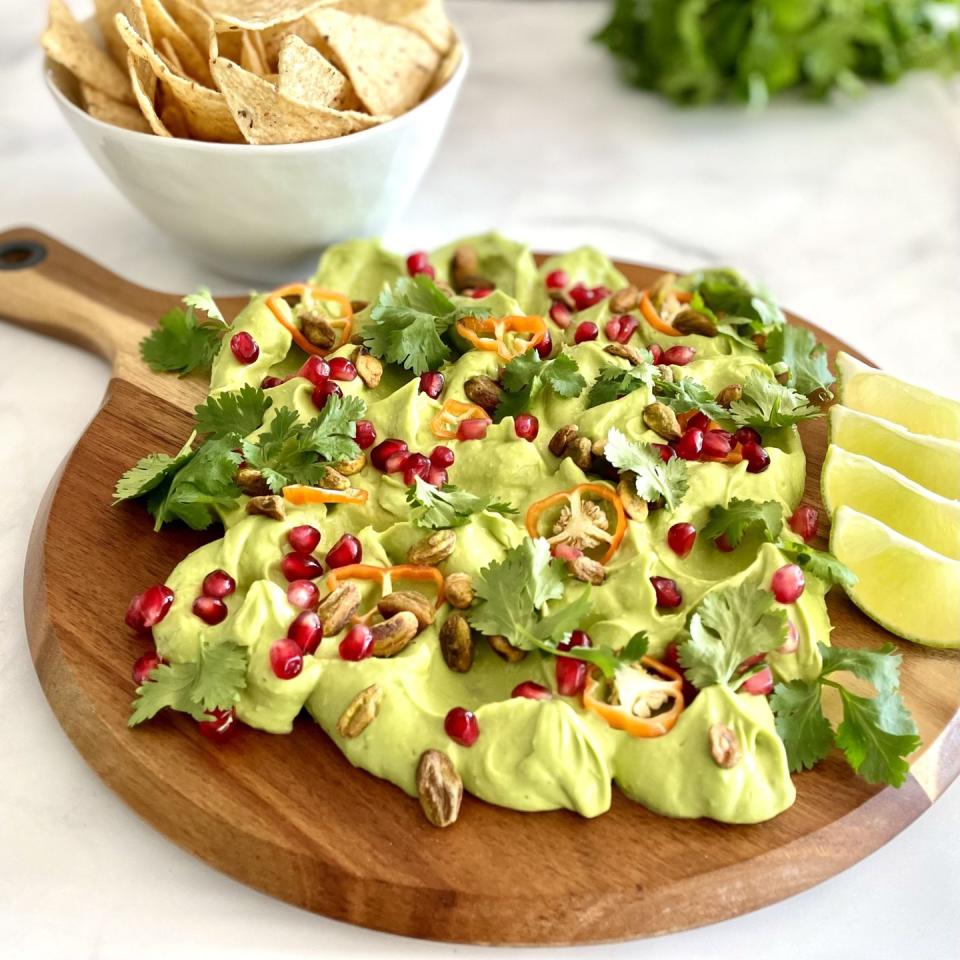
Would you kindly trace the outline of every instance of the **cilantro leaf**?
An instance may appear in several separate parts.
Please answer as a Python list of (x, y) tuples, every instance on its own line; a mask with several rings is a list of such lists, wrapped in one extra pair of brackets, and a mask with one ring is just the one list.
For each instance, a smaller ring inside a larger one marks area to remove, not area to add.
[(779, 537), (783, 524), (783, 507), (773, 500), (760, 503), (750, 499), (743, 500), (733, 497), (726, 506), (718, 505), (711, 507), (708, 522), (703, 529), (704, 537), (713, 541), (724, 534), (732, 547), (738, 546), (749, 527), (759, 524), (766, 540), (773, 542)]
[(114, 494), (114, 503), (141, 497), (168, 481), (193, 455), (192, 445), (197, 433), (193, 433), (185, 444), (175, 456), (159, 453), (150, 454), (143, 458), (133, 467), (124, 473), (116, 483)]
[(819, 647), (823, 662), (822, 675), (827, 675), (845, 670), (872, 684), (879, 693), (890, 693), (899, 687), (899, 670), (903, 659), (892, 643), (887, 643), (879, 650), (839, 648), (820, 644)]
[(161, 664), (152, 670), (147, 681), (139, 686), (127, 726), (133, 727), (154, 716), (165, 707), (187, 713), (199, 721), (204, 720), (206, 710), (227, 709), (236, 703), (246, 684), (248, 650), (230, 641), (213, 645), (201, 640), (196, 663)]
[(805, 328), (790, 324), (786, 324), (771, 331), (767, 338), (765, 350), (766, 357), (771, 366), (780, 363), (784, 364), (788, 372), (787, 386), (807, 396), (822, 395), (826, 397), (830, 395), (829, 387), (834, 383), (835, 378), (829, 369), (825, 345), (818, 343), (813, 333)]
[(219, 347), (222, 329), (198, 324), (193, 309), (174, 308), (160, 318), (158, 327), (140, 341), (140, 352), (143, 359), (152, 370), (160, 372), (175, 372), (185, 375), (196, 369), (205, 369), (210, 367)]
[(748, 331), (759, 332), (784, 324), (784, 316), (773, 297), (761, 288), (752, 286), (741, 274), (731, 268), (715, 268), (702, 270), (680, 277), (677, 286), (694, 293), (693, 309), (706, 308), (720, 322), (718, 329), (725, 325), (730, 327), (730, 333), (740, 341), (740, 329), (745, 327)]
[(189, 307), (206, 313), (208, 320), (218, 322), (226, 327), (227, 322), (215, 301), (208, 287), (201, 287), (192, 294), (183, 297), (183, 303)]
[(371, 312), (371, 323), (364, 331), (364, 342), (375, 356), (400, 365), (417, 375), (436, 369), (453, 356), (450, 347), (443, 337), (455, 321), (467, 315), (482, 316), (487, 312), (474, 309), (468, 311), (458, 307), (425, 275), (399, 278), (392, 288), (384, 289)]
[(511, 393), (516, 393), (533, 384), (541, 370), (542, 361), (535, 350), (526, 350), (509, 361), (503, 368), (501, 374), (501, 383), (504, 389)]
[(196, 407), (195, 414), (198, 432), (215, 437), (237, 436), (242, 437), (251, 433), (261, 426), (264, 415), (274, 401), (261, 389), (245, 384), (240, 390), (219, 393), (208, 397), (204, 403)]
[(700, 689), (717, 683), (729, 685), (741, 663), (755, 654), (774, 650), (786, 641), (788, 629), (786, 613), (781, 609), (774, 608), (772, 595), (747, 581), (737, 586), (714, 590), (705, 595), (691, 615), (686, 638), (679, 646), (679, 658), (689, 680)]
[(718, 422), (729, 421), (731, 417), (730, 411), (717, 403), (713, 393), (693, 377), (684, 377), (675, 381), (668, 381), (658, 377), (654, 380), (654, 395), (677, 413), (683, 413), (692, 410), (700, 410), (711, 419)]
[(839, 691), (843, 707), (843, 719), (836, 731), (836, 744), (844, 753), (852, 769), (870, 783), (888, 783), (894, 786), (901, 786), (910, 770), (905, 758), (921, 745), (915, 725), (897, 693), (883, 693), (872, 699), (858, 696), (840, 686)]
[(333, 395), (328, 398), (319, 416), (310, 421), (304, 429), (305, 441), (316, 455), (330, 462), (334, 462), (352, 459), (359, 455), (359, 448), (355, 441), (355, 422), (366, 414), (366, 404), (359, 396), (339, 396)]
[(542, 362), (535, 350), (528, 350), (514, 358), (502, 369), (501, 382), (505, 391), (496, 409), (494, 419), (499, 422), (508, 416), (514, 416), (528, 409), (532, 397), (546, 386), (559, 396), (566, 398), (579, 396), (586, 384), (573, 357), (562, 353), (553, 359)]
[(795, 680), (788, 683), (777, 684), (769, 704), (775, 713), (776, 729), (785, 746), (790, 770), (796, 772), (811, 768), (828, 754), (834, 743), (834, 734), (830, 723), (823, 713), (821, 701), (821, 687), (819, 681), (810, 682)]
[(588, 394), (586, 407), (590, 408), (617, 400), (637, 390), (653, 388), (654, 373), (652, 364), (645, 363), (637, 366), (624, 368), (613, 364), (608, 364), (601, 368)]
[(242, 457), (233, 450), (234, 442), (232, 438), (206, 440), (172, 478), (167, 489), (157, 488), (161, 495), (148, 501), (148, 507), (155, 518), (155, 530), (159, 530), (164, 523), (178, 518), (194, 529), (205, 529), (214, 521), (214, 509), (231, 509), (241, 494), (233, 481)]
[(805, 396), (764, 376), (757, 371), (752, 371), (743, 386), (742, 398), (732, 403), (728, 414), (738, 426), (749, 426), (759, 431), (772, 430), (793, 425), (801, 421), (822, 416), (822, 410), (809, 404)]
[(805, 573), (814, 575), (829, 585), (838, 584), (847, 587), (853, 586), (857, 581), (856, 575), (830, 552), (818, 550), (804, 543), (782, 537), (777, 545), (780, 550), (795, 563), (802, 567)]
[(636, 476), (637, 495), (651, 503), (662, 498), (668, 510), (674, 511), (684, 499), (689, 483), (687, 463), (678, 457), (664, 463), (658, 452), (648, 444), (628, 440), (624, 434), (615, 427), (609, 431), (603, 455), (617, 470), (633, 472)]
[(475, 495), (450, 484), (437, 488), (416, 476), (414, 483), (408, 487), (406, 495), (407, 502), (414, 506), (413, 521), (417, 526), (428, 529), (442, 529), (462, 526), (468, 523), (472, 515), (487, 510), (505, 515), (518, 513), (510, 504)]
[[(552, 390), (558, 396), (565, 398), (578, 397), (586, 385), (586, 381), (580, 373), (578, 365), (574, 358), (567, 354), (560, 353), (554, 358), (543, 363), (540, 373), (541, 381)], [(528, 350), (528, 354), (536, 351)]]

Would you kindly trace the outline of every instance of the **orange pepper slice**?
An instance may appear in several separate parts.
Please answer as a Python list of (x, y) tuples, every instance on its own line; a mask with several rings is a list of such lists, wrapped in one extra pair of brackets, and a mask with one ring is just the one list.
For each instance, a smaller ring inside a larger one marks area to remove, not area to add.
[(662, 713), (646, 718), (636, 716), (626, 707), (609, 703), (595, 695), (601, 682), (592, 671), (588, 676), (583, 693), (583, 704), (585, 708), (602, 718), (612, 727), (639, 738), (654, 738), (664, 735), (672, 729), (684, 708), (683, 679), (678, 672), (652, 657), (644, 656), (640, 662), (642, 666), (666, 680), (668, 691), (672, 699), (671, 707)]
[(500, 318), (486, 317), (488, 318), (467, 317), (457, 321), (456, 331), (476, 349), (496, 353), (500, 360), (507, 362), (539, 344), (547, 336), (547, 325), (541, 316), (512, 315)]
[[(295, 343), (306, 353), (322, 357), (349, 342), (352, 329), (353, 311), (349, 298), (339, 292), (306, 284), (298, 283), (284, 286), (273, 291), (267, 296), (266, 304), (275, 318), (291, 335)], [(321, 349), (310, 343), (297, 327), (286, 319), (279, 304), (284, 297), (294, 295), (301, 297), (305, 294), (314, 299), (336, 302), (340, 307), (343, 315), (338, 318), (330, 318), (328, 322), (334, 327), (341, 327), (340, 343), (326, 349)]]
[(315, 504), (342, 504), (363, 505), (367, 500), (369, 495), (366, 490), (351, 488), (341, 491), (300, 484), (295, 484), (283, 487), (283, 495), (286, 500), (294, 505)]
[(683, 335), (673, 327), (673, 326), (662, 319), (653, 304), (648, 293), (645, 289), (641, 299), (641, 312), (648, 323), (656, 330), (669, 336), (678, 337)]
[[(569, 504), (574, 515), (578, 514), (583, 495), (588, 494), (609, 504), (614, 512), (616, 525), (612, 533), (591, 525), (589, 531), (591, 535), (609, 544), (600, 562), (607, 565), (618, 549), (627, 531), (627, 519), (621, 502), (615, 491), (609, 487), (595, 483), (584, 483), (565, 491), (561, 491), (533, 503), (528, 509), (525, 520), (527, 530), (532, 539), (541, 537), (540, 520), (545, 512), (558, 505)], [(546, 538), (551, 545), (564, 539), (563, 533)]]
[(462, 421), (470, 419), (480, 419), (491, 420), (489, 414), (482, 408), (476, 405), (453, 399), (449, 399), (444, 402), (441, 409), (430, 421), (431, 432), (437, 439), (452, 440), (457, 439), (459, 426)]
[(436, 567), (405, 564), (387, 567), (364, 564), (351, 564), (342, 567), (331, 569), (327, 578), (328, 589), (332, 591), (341, 581), (354, 579), (379, 581), (383, 592), (389, 592), (392, 588), (393, 581), (430, 581), (437, 587), (436, 608), (441, 607), (445, 601), (444, 578), (440, 570)]

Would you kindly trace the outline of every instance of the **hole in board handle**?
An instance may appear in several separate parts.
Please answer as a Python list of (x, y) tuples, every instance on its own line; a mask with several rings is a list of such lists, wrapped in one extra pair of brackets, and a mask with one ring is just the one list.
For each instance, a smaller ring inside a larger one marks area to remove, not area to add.
[(46, 247), (34, 241), (20, 240), (0, 244), (0, 270), (18, 270), (30, 268), (42, 262), (47, 256)]

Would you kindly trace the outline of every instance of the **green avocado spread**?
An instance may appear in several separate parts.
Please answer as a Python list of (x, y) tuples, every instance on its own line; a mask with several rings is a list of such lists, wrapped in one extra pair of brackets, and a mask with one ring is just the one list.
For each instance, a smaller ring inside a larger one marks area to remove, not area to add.
[[(405, 564), (410, 547), (434, 531), (416, 526), (402, 472), (384, 474), (369, 463), (348, 481), (368, 497), (361, 504), (286, 503), (283, 519), (248, 513), (246, 494), (211, 506), (225, 533), (187, 556), (168, 576), (173, 605), (152, 631), (158, 654), (169, 664), (195, 664), (203, 648), (231, 641), (246, 652), (246, 681), (233, 702), (238, 721), (271, 734), (288, 734), (304, 709), (353, 764), (416, 796), (418, 761), (426, 750), (443, 751), (453, 763), (466, 790), (487, 802), (522, 811), (568, 809), (593, 818), (610, 808), (612, 786), (659, 814), (749, 824), (775, 817), (796, 799), (786, 753), (767, 697), (726, 681), (703, 686), (662, 736), (639, 736), (613, 727), (577, 695), (560, 695), (554, 654), (507, 637), (527, 654), (509, 663), (477, 635), (473, 665), (464, 673), (452, 671), (441, 652), (439, 632), (453, 610), (448, 603), (400, 654), (346, 661), (338, 652), (343, 633), (324, 637), (297, 675), (284, 680), (271, 665), (271, 648), (301, 611), (290, 602), (281, 563), (291, 528), (309, 523), (322, 533), (317, 560), (345, 533), (362, 544), (362, 563), (382, 567)], [(487, 569), (529, 538), (525, 519), (531, 504), (581, 484), (618, 484), (550, 451), (551, 438), (563, 426), (575, 423), (581, 436), (603, 440), (615, 429), (630, 443), (668, 445), (645, 421), (644, 410), (658, 399), (652, 380), (608, 401), (590, 405), (590, 388), (605, 369), (633, 370), (630, 359), (607, 352), (611, 299), (608, 294), (574, 314), (569, 328), (548, 320), (554, 353), (572, 358), (587, 387), (571, 397), (542, 384), (531, 391), (524, 408), (540, 425), (534, 440), (518, 437), (516, 415), (490, 423), (482, 439), (438, 440), (430, 423), (449, 399), (464, 401), (466, 380), (482, 375), (498, 381), (504, 368), (496, 352), (470, 348), (452, 327), (445, 333), (449, 356), (439, 368), (445, 382), (438, 398), (421, 391), (419, 376), (386, 358), (380, 384), (370, 388), (360, 377), (338, 383), (344, 395), (361, 397), (378, 439), (397, 438), (424, 455), (443, 442), (455, 453), (448, 483), (490, 501), (509, 504), (514, 512), (477, 509), (454, 528), (456, 547), (438, 566), (442, 574), (467, 573), (479, 585)], [(604, 565), (603, 581), (589, 585), (570, 575), (560, 608), (589, 593), (589, 611), (578, 625), (595, 647), (621, 651), (638, 633), (646, 637), (646, 655), (660, 662), (691, 627), (691, 615), (709, 595), (745, 585), (769, 593), (775, 572), (792, 562), (790, 529), (766, 537), (758, 523), (748, 526), (735, 549), (723, 550), (703, 533), (714, 509), (740, 500), (772, 505), (787, 519), (797, 507), (804, 490), (805, 460), (796, 426), (773, 423), (761, 434), (769, 465), (754, 473), (748, 460), (685, 460), (686, 490), (672, 509), (661, 502), (642, 518), (627, 517), (623, 540)], [(546, 277), (563, 270), (567, 285), (621, 291), (629, 283), (603, 254), (587, 248), (536, 265), (527, 248), (494, 234), (456, 242), (430, 254), (438, 286), (462, 312), (476, 307), (494, 317), (552, 314)], [(282, 381), (263, 390), (273, 402), (249, 437), (263, 436), (283, 408), (294, 410), (305, 423), (318, 415), (311, 381), (296, 375), (307, 358), (261, 296), (255, 296), (232, 325), (213, 362), (209, 395), (219, 397), (274, 377)], [(630, 312), (638, 324), (628, 342), (649, 357), (682, 345), (694, 348), (689, 363), (650, 365), (673, 382), (692, 377), (712, 396), (753, 376), (776, 386), (775, 373), (743, 327), (714, 335), (671, 335), (651, 327), (635, 304)], [(371, 240), (347, 242), (326, 251), (311, 282), (354, 301), (353, 337), (374, 327), (377, 299), (408, 275), (404, 261)], [(765, 661), (775, 681), (812, 680), (821, 674), (821, 646), (830, 643), (824, 581), (809, 575), (802, 593), (789, 603), (771, 602), (771, 612), (790, 625), (792, 643), (768, 650)], [(225, 570), (235, 582), (223, 621), (210, 626), (192, 610), (202, 581), (211, 570)], [(337, 723), (359, 692), (374, 684), (383, 692), (376, 718), (359, 735), (344, 738)], [(453, 254), (466, 245), (473, 249), (484, 285), (476, 298), (451, 291)], [(454, 706), (473, 712), (480, 735), (468, 747), (447, 735), (443, 719)], [(732, 730), (739, 753), (737, 763), (722, 765), (711, 748), (711, 730)], [(668, 530), (684, 522), (699, 533), (685, 557), (668, 545)], [(260, 349), (253, 362), (241, 362), (229, 346), (232, 335), (247, 332)], [(659, 605), (652, 578), (669, 578), (683, 599), (677, 606)], [(524, 681), (533, 681), (553, 693), (547, 700), (510, 695)], [(357, 580), (365, 611), (377, 602), (380, 588), (374, 581)], [(595, 324), (599, 336), (577, 344), (574, 332), (585, 322)], [(315, 581), (322, 599), (329, 591), (327, 567)], [(356, 339), (326, 357), (353, 357)]]

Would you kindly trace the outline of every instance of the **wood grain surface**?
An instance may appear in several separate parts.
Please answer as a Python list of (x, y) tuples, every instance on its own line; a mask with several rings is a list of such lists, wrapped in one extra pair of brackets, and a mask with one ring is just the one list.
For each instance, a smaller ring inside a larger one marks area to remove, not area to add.
[[(102, 407), (52, 482), (33, 530), (25, 571), (25, 613), (31, 650), (43, 688), (60, 723), (90, 765), (138, 813), (182, 847), (245, 884), (310, 910), (362, 926), (423, 938), (488, 944), (569, 944), (620, 940), (681, 930), (735, 916), (799, 892), (851, 865), (882, 845), (922, 813), (960, 772), (960, 658), (897, 641), (904, 655), (903, 692), (924, 740), (902, 789), (871, 787), (854, 776), (837, 754), (797, 779), (798, 803), (771, 823), (744, 827), (660, 818), (615, 793), (610, 813), (589, 821), (567, 812), (521, 814), (466, 797), (458, 824), (442, 832), (427, 825), (414, 798), (350, 765), (315, 724), (301, 717), (292, 736), (272, 736), (245, 728), (224, 748), (198, 737), (191, 719), (169, 713), (132, 732), (125, 725), (133, 692), (129, 665), (144, 649), (121, 621), (128, 599), (146, 584), (161, 581), (185, 554), (212, 536), (173, 527), (156, 536), (146, 512), (138, 505), (109, 506), (115, 478), (146, 452), (178, 449), (190, 430), (190, 411), (205, 393), (202, 380), (153, 374), (140, 363), (135, 346), (150, 324), (180, 298), (135, 287), (37, 231), (22, 229), (0, 234), (0, 314), (10, 321), (84, 346), (112, 360), (114, 372)], [(836, 643), (878, 646), (891, 636), (862, 616), (836, 588), (828, 599)], [(826, 441), (823, 419), (801, 425), (808, 462), (806, 501), (819, 506), (818, 478)], [(22, 242), (41, 244), (47, 256), (35, 266), (17, 269)], [(620, 264), (633, 281), (644, 285), (658, 270)], [(842, 343), (817, 330), (833, 353)]]

